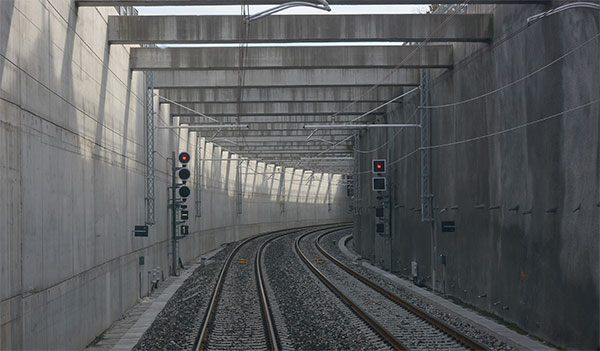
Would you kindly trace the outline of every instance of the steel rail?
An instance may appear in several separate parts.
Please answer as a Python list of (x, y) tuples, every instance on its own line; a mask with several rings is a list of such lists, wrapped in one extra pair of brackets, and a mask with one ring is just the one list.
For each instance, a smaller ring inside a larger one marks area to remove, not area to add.
[[(310, 261), (300, 248), (299, 244), (302, 239), (312, 233), (308, 232), (298, 237), (295, 242), (295, 249), (298, 255), (301, 259), (316, 276), (336, 295), (358, 315), (362, 319), (368, 324), (387, 342), (394, 348), (397, 350), (406, 350), (407, 348), (403, 345), (389, 332), (364, 311), (354, 303), (345, 295), (314, 265)], [(326, 231), (323, 235), (332, 233), (341, 230), (348, 229), (348, 227), (341, 227)]]
[(315, 245), (320, 252), (331, 261), (348, 273), (363, 283), (376, 291), (385, 297), (416, 315), (425, 320), (430, 324), (452, 337), (456, 340), (472, 350), (489, 350), (489, 347), (482, 344), (461, 333), (443, 321), (433, 316), (428, 314), (405, 300), (399, 297), (355, 271), (328, 253), (318, 242), (326, 235), (331, 234), (326, 232), (317, 237), (315, 241)]
[(264, 249), (270, 242), (289, 233), (283, 233), (283, 234), (275, 236), (267, 240), (260, 246), (256, 255), (255, 264), (255, 268), (256, 276), (263, 316), (263, 318), (272, 350), (277, 351), (279, 350), (279, 344), (276, 329), (273, 323), (271, 315), (271, 311), (269, 302), (264, 284), (261, 260)]
[[(272, 350), (277, 351), (279, 350), (279, 345), (276, 328), (272, 322), (271, 311), (269, 301), (264, 284), (261, 261), (262, 255), (265, 247), (271, 242), (285, 235), (304, 230), (307, 228), (298, 228), (272, 237), (262, 243), (258, 250), (255, 260), (255, 268), (257, 282), (259, 293), (259, 298), (261, 303), (263, 318)], [(307, 233), (308, 234), (322, 230), (325, 228), (318, 228), (320, 229), (313, 230)], [(328, 229), (328, 226), (324, 227)]]
[[(209, 327), (214, 317), (218, 298), (219, 298), (223, 285), (225, 276), (228, 271), (234, 256), (247, 243), (255, 239), (280, 232), (283, 232), (280, 236), (316, 227), (325, 227), (326, 228), (332, 225), (313, 225), (309, 226), (301, 227), (291, 229), (274, 231), (260, 234), (250, 237), (244, 240), (239, 244), (236, 247), (227, 257), (221, 269), (209, 304), (206, 311), (202, 327), (196, 338), (194, 348), (195, 351), (200, 351), (205, 349)], [(277, 341), (275, 343), (271, 345), (277, 345)], [(339, 227), (339, 224), (334, 225)], [(270, 331), (267, 332), (270, 336)]]

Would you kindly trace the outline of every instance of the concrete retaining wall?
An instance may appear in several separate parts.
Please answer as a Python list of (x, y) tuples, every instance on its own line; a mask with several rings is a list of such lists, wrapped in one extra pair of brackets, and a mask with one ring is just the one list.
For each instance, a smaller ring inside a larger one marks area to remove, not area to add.
[[(160, 131), (156, 137), (156, 225), (151, 226), (149, 238), (134, 238), (131, 232), (134, 226), (145, 222), (144, 82), (142, 73), (129, 73), (129, 49), (123, 46), (107, 46), (107, 16), (116, 13), (114, 8), (76, 8), (70, 0), (2, 0), (0, 8), (0, 349), (82, 349), (149, 290), (150, 272), (157, 266), (161, 276), (169, 273), (170, 251), (167, 193), (170, 169), (165, 158), (175, 149), (195, 150), (195, 139), (174, 131)], [(233, 178), (224, 179), (225, 164), (204, 175), (205, 186), (202, 218), (195, 218), (193, 203), (191, 207), (191, 235), (182, 241), (181, 256), (185, 262), (223, 243), (263, 231), (296, 225), (343, 220), (346, 216), (345, 193), (336, 185), (331, 200), (314, 196), (314, 187), (308, 197), (306, 187), (289, 194), (301, 194), (298, 201), (290, 200), (282, 214), (276, 191), (279, 187), (258, 176), (255, 188), (248, 187), (241, 216), (236, 214)], [(158, 124), (172, 124), (161, 111)], [(145, 256), (144, 266), (139, 264), (139, 256)], [(305, 174), (303, 184), (310, 181)], [(220, 155), (220, 149), (211, 154)]]
[[(544, 6), (471, 6), (471, 10), (491, 11), (494, 15), (494, 40), (490, 45), (464, 44), (455, 45), (456, 66), (452, 71), (432, 72), (430, 105), (451, 104), (431, 110), (432, 177), (436, 225), (421, 222), (420, 134), (418, 129), (370, 131), (360, 137), (361, 150), (370, 150), (391, 139), (388, 156), (385, 149), (361, 155), (362, 214), (356, 218), (357, 244), (361, 254), (388, 268), (390, 263), (389, 239), (374, 234), (374, 206), (379, 203), (371, 190), (370, 159), (389, 157), (389, 178), (392, 188), (393, 270), (407, 276), (411, 274), (411, 260), (418, 263), (420, 280), (432, 287), (432, 238), (435, 232), (437, 249), (434, 253), (437, 290), (514, 323), (533, 334), (570, 349), (596, 349), (599, 345), (599, 304), (600, 170), (599, 141), (600, 119), (600, 66), (597, 61), (600, 56), (600, 17), (597, 10), (572, 9), (527, 26), (526, 18), (548, 8)], [(419, 123), (419, 94), (388, 110), (387, 123)], [(440, 221), (455, 221), (457, 228), (455, 233), (440, 232)], [(438, 255), (446, 255), (446, 266), (439, 264)]]

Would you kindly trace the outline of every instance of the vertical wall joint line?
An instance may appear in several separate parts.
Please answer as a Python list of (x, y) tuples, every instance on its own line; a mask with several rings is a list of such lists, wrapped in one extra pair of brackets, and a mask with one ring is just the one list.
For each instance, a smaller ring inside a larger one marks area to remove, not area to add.
[(146, 90), (145, 99), (145, 134), (146, 156), (146, 192), (145, 196), (146, 218), (146, 224), (151, 225), (155, 224), (155, 177), (154, 156), (155, 152), (154, 141), (154, 118), (155, 114), (154, 107), (154, 81), (153, 72), (149, 71), (145, 71), (144, 74)]

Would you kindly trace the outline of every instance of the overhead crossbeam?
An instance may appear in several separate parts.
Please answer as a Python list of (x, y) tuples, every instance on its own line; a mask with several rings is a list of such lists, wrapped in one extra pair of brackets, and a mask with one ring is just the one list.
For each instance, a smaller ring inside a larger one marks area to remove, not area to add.
[[(251, 137), (279, 138), (296, 137), (302, 137), (306, 139), (309, 133), (300, 126), (299, 129), (275, 129), (263, 130), (253, 129), (252, 124), (248, 130), (241, 130), (237, 131), (227, 130), (223, 130), (216, 136), (223, 138), (229, 138), (238, 136)], [(330, 138), (346, 137), (354, 134), (355, 131), (349, 130), (332, 130), (327, 132), (327, 137)], [(214, 133), (205, 131), (201, 135), (208, 138), (212, 137)], [(190, 128), (191, 132), (195, 130), (194, 128)], [(202, 130), (198, 130), (198, 132), (202, 132)]]
[[(316, 152), (323, 151), (329, 148), (326, 146), (316, 146), (300, 145), (296, 146), (276, 147), (271, 146), (269, 147), (265, 146), (261, 146), (257, 147), (244, 145), (227, 145), (227, 148), (233, 151), (238, 151), (243, 154), (255, 152), (277, 152), (281, 151), (304, 150), (309, 151)], [(345, 145), (340, 146), (332, 147), (332, 150), (339, 151), (351, 151), (351, 146)]]
[[(279, 156), (284, 158), (289, 156), (293, 154), (298, 155), (314, 155), (320, 152), (315, 150), (278, 150), (276, 151), (258, 151), (244, 152), (244, 156), (249, 155), (260, 157), (266, 157)], [(333, 149), (326, 152), (327, 156), (348, 154), (354, 151), (350, 149), (346, 150)], [(327, 148), (323, 148), (321, 151), (327, 150)]]
[[(243, 147), (266, 148), (275, 148), (277, 147), (281, 149), (307, 147), (317, 147), (322, 148), (327, 147), (339, 142), (344, 139), (340, 139), (326, 143), (313, 141), (308, 141), (301, 139), (297, 139), (296, 141), (286, 142), (265, 142), (257, 138), (243, 138), (239, 137), (235, 138), (222, 138), (216, 137), (214, 143), (226, 145), (229, 144), (243, 146)], [(338, 147), (349, 146), (354, 142), (351, 140), (340, 142)], [(211, 138), (207, 140), (211, 143)]]
[[(493, 37), (492, 16), (488, 14), (460, 14), (456, 15), (438, 14), (380, 14), (378, 15), (300, 15), (270, 16), (254, 22), (248, 28), (248, 35), (245, 42), (254, 43), (279, 42), (314, 42), (371, 41), (415, 42), (427, 39), (436, 42), (489, 42)], [(113, 44), (146, 44), (240, 43), (240, 25), (244, 25), (238, 16), (109, 16), (108, 27), (108, 43)]]
[[(242, 87), (241, 92), (241, 103), (269, 103), (274, 101), (283, 103), (294, 102), (330, 102), (349, 103), (359, 98), (363, 102), (386, 102), (403, 93), (403, 88), (393, 86), (379, 87), (368, 92), (369, 86), (343, 86), (324, 89), (317, 87), (280, 87), (274, 88), (270, 87), (254, 88)], [(213, 103), (236, 103), (239, 90), (235, 88), (189, 88), (187, 89), (171, 89), (160, 91), (160, 95), (172, 101), (183, 104), (190, 103), (201, 103), (209, 101)], [(165, 100), (160, 99), (160, 103), (169, 103)]]
[[(397, 66), (407, 68), (451, 68), (453, 64), (452, 45), (436, 45), (423, 47), (417, 50), (415, 46), (390, 46), (318, 47), (249, 47), (244, 57), (244, 70), (263, 69), (324, 68), (389, 68)], [(137, 70), (238, 70), (240, 50), (236, 47), (203, 47), (199, 48), (132, 48), (130, 56), (130, 69)]]
[[(348, 135), (334, 137), (326, 136), (319, 136), (307, 141), (307, 135), (295, 136), (280, 135), (274, 136), (246, 136), (244, 132), (244, 135), (231, 135), (227, 138), (222, 137), (220, 134), (214, 138), (216, 143), (221, 143), (225, 145), (230, 141), (244, 143), (251, 145), (255, 144), (264, 145), (274, 144), (284, 146), (297, 144), (304, 145), (331, 145), (340, 141)], [(213, 139), (207, 136), (206, 140), (210, 143)], [(351, 140), (342, 142), (348, 144), (354, 142)]]
[[(256, 123), (252, 123), (245, 120), (241, 125), (248, 126), (248, 130), (256, 131), (258, 132), (263, 131), (267, 131), (272, 132), (278, 130), (283, 134), (290, 131), (302, 130), (305, 125), (305, 122), (294, 123), (288, 122), (281, 122), (275, 121), (271, 123), (264, 123), (260, 124)], [(340, 128), (340, 130), (346, 130), (367, 129), (366, 125), (352, 125), (352, 128)], [(193, 124), (200, 125), (198, 123), (191, 121), (189, 125)], [(235, 124), (227, 122), (228, 125), (235, 125)], [(372, 126), (380, 127), (383, 125), (373, 125)], [(207, 124), (207, 127), (203, 128), (209, 128), (211, 124)], [(399, 127), (395, 125), (390, 125), (397, 128)], [(308, 132), (307, 134), (305, 130), (305, 135), (308, 136)], [(211, 129), (217, 129), (216, 127)], [(226, 122), (222, 122), (225, 124)]]
[[(377, 84), (384, 86), (419, 86), (418, 70), (400, 69), (390, 74), (390, 69), (374, 68), (376, 69), (295, 69), (283, 70), (273, 69), (245, 71), (244, 86), (253, 88), (266, 87), (304, 87), (311, 86), (326, 87), (364, 85), (371, 86)], [(222, 88), (233, 88), (239, 85), (239, 74), (235, 71), (156, 71), (154, 75), (155, 89), (173, 89), (203, 87)]]
[[(329, 122), (330, 120), (327, 115), (319, 116), (314, 116), (308, 115), (303, 118), (299, 118), (299, 121), (292, 121), (281, 118), (275, 118), (267, 119), (264, 117), (251, 117), (240, 119), (240, 124), (249, 125), (250, 129), (260, 130), (261, 129), (279, 129), (283, 130), (288, 129), (295, 129), (304, 127), (306, 123), (321, 123), (321, 124)], [(201, 124), (202, 121), (193, 117), (180, 117), (180, 124), (185, 125), (187, 124), (192, 125), (196, 125)], [(225, 118), (219, 118), (219, 123), (226, 124), (236, 124), (236, 117), (229, 117)], [(337, 121), (342, 122), (350, 122), (354, 116), (347, 116), (344, 118), (336, 118)], [(371, 121), (376, 116), (371, 116), (362, 118), (366, 121)], [(261, 121), (255, 121), (256, 118), (261, 118)], [(353, 129), (359, 129), (361, 128), (355, 127)]]
[[(377, 106), (377, 103), (370, 103), (358, 102), (352, 105), (345, 103), (321, 103), (317, 102), (305, 103), (292, 102), (288, 103), (280, 103), (275, 101), (271, 103), (266, 103), (244, 104), (239, 112), (241, 116), (289, 116), (312, 115), (330, 115), (345, 109), (342, 114), (350, 115), (361, 114), (372, 109)], [(238, 110), (236, 104), (188, 103), (185, 108), (177, 105), (171, 106), (170, 111), (171, 116), (193, 116), (194, 114), (190, 110), (198, 111), (211, 117), (222, 116), (232, 116), (237, 114)], [(296, 120), (292, 118), (288, 121)], [(385, 112), (382, 109), (381, 113)]]
[[(227, 5), (240, 5), (240, 0), (76, 0), (77, 6), (106, 6), (104, 7), (113, 6), (204, 6)], [(402, 4), (430, 4), (433, 0), (328, 0), (329, 5), (364, 5), (387, 4), (397, 5)], [(537, 4), (550, 3), (552, 0), (470, 0), (469, 4)], [(281, 4), (281, 0), (247, 0), (245, 3), (249, 5), (254, 5)], [(465, 0), (435, 0), (435, 4), (461, 4)]]

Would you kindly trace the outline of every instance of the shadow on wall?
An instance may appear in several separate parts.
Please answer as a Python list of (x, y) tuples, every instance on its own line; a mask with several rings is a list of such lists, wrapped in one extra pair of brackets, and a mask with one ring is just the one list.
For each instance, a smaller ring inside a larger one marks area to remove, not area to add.
[(10, 34), (10, 30), (12, 22), (12, 17), (14, 9), (14, 0), (2, 0), (0, 3), (0, 69), (0, 87), (1, 85), (4, 71), (6, 52), (9, 38)]
[[(341, 176), (322, 173), (314, 173), (310, 170), (287, 168), (283, 174), (280, 167), (255, 160), (246, 160), (238, 161), (237, 154), (233, 154), (215, 144), (208, 142), (201, 136), (200, 141), (202, 153), (199, 160), (203, 175), (200, 186), (203, 189), (222, 191), (232, 198), (238, 195), (238, 186), (240, 186), (242, 196), (247, 199), (261, 197), (267, 202), (307, 203), (320, 204), (331, 203), (333, 199), (339, 198), (340, 194), (345, 194), (345, 189), (341, 184)], [(188, 149), (192, 151), (196, 147), (188, 142)], [(238, 179), (238, 166), (241, 183), (236, 186)], [(191, 158), (196, 159), (196, 154)]]
[[(133, 74), (132, 70), (128, 70), (126, 90), (125, 104), (123, 116), (123, 134), (122, 138), (121, 159), (121, 163), (126, 169), (127, 163), (128, 134), (129, 129), (130, 109), (131, 98), (132, 74)], [(125, 179), (127, 180), (127, 176)]]

